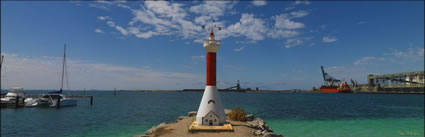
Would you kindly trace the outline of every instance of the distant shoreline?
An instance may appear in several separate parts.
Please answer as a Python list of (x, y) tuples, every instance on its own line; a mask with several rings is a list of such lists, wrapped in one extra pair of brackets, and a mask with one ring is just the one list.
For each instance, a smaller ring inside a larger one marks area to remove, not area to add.
[[(253, 90), (243, 90), (225, 89), (219, 89), (219, 92), (223, 92), (244, 93), (322, 93), (318, 90), (257, 90), (259, 91)], [(203, 89), (193, 89), (173, 90), (98, 90), (92, 89), (90, 90), (86, 90), (86, 92), (100, 91), (103, 92), (115, 92), (113, 91), (120, 92), (150, 92), (161, 93), (182, 92), (202, 92), (205, 90)], [(342, 94), (415, 94), (424, 95), (424, 92), (418, 92), (420, 93), (414, 92), (354, 92), (352, 93), (339, 93)], [(24, 90), (24, 92), (41, 91), (56, 91), (54, 90), (50, 90), (30, 89), (26, 89), (28, 90)], [(2, 89), (1, 92), (2, 95), (4, 95), (9, 91), (6, 89)], [(70, 93), (75, 92), (84, 92), (84, 90), (70, 90), (69, 89)], [(333, 94), (331, 93), (323, 93), (326, 94)]]
[[(230, 92), (247, 93), (298, 93), (296, 92), (305, 93), (318, 93), (321, 91), (305, 90), (257, 90), (259, 91), (251, 90), (239, 90), (241, 91), (233, 90), (227, 90), (219, 89), (219, 92)], [(205, 90), (201, 89), (185, 89), (181, 90), (117, 90), (120, 92), (202, 92)]]

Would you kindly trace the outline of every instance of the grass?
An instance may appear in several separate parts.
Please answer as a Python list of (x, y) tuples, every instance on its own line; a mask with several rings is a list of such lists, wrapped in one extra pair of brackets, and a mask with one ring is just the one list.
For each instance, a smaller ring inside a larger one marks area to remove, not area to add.
[(234, 121), (246, 121), (246, 114), (243, 109), (242, 109), (238, 107), (237, 107), (233, 109), (232, 110), (228, 115), (229, 118)]

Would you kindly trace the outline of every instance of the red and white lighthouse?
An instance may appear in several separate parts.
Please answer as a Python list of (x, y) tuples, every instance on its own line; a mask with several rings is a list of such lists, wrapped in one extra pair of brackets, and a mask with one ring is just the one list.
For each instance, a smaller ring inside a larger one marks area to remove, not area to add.
[(204, 47), (207, 53), (206, 60), (206, 86), (199, 108), (196, 116), (196, 120), (200, 125), (207, 126), (214, 126), (223, 125), (226, 121), (226, 117), (216, 85), (216, 54), (220, 47), (220, 41), (215, 39), (213, 30), (215, 26), (210, 28), (210, 32), (209, 39), (204, 41), (203, 47)]

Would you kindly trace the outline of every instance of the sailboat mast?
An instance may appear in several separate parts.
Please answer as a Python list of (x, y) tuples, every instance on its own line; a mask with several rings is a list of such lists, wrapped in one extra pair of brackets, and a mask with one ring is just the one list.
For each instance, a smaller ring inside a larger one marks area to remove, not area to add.
[(66, 43), (64, 46), (64, 52), (63, 63), (62, 72), (61, 87), (60, 91), (64, 90), (63, 89), (64, 74), (65, 63), (66, 59)]
[(1, 55), (1, 49), (0, 52), (0, 59), (1, 57), (0, 66), (0, 92), (2, 87), (1, 86), (1, 77), (2, 69), (2, 65), (4, 57), (5, 56)]

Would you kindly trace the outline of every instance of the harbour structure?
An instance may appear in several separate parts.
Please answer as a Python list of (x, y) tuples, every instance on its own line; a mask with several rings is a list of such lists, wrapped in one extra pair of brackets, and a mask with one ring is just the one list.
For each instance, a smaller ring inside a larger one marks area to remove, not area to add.
[(397, 73), (393, 74), (377, 75), (368, 75), (368, 83), (369, 87), (373, 87), (373, 91), (378, 92), (391, 92), (404, 93), (402, 92), (409, 93), (424, 93), (424, 71), (419, 71), (417, 72), (413, 72)]
[(363, 84), (353, 88), (354, 92), (359, 92), (380, 93), (394, 93), (407, 94), (412, 93), (414, 94), (419, 93), (424, 94), (424, 88), (425, 84), (424, 75), (424, 71), (419, 71), (415, 72), (411, 72), (397, 73), (392, 74), (376, 75), (370, 74), (367, 78), (368, 83), (367, 84)]
[[(250, 88), (242, 88), (240, 84), (240, 82), (241, 81), (237, 80), (237, 83), (233, 86), (226, 88), (222, 89), (218, 89), (219, 92), (247, 92), (254, 91)], [(201, 92), (205, 90), (203, 89), (184, 89), (181, 91), (186, 92)], [(259, 87), (256, 87), (255, 91), (259, 91)]]
[(226, 120), (226, 116), (221, 101), (218, 90), (216, 86), (216, 54), (220, 47), (220, 41), (215, 39), (214, 34), (215, 24), (209, 30), (209, 39), (204, 41), (203, 46), (207, 54), (206, 57), (206, 87), (203, 94), (196, 116), (196, 118), (189, 128), (189, 131), (193, 132), (194, 131), (233, 131), (232, 127)]

